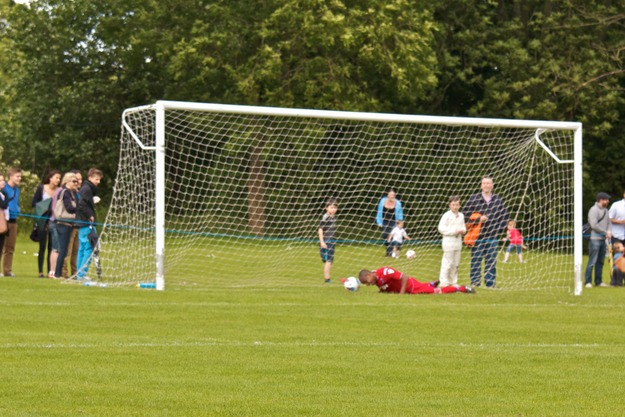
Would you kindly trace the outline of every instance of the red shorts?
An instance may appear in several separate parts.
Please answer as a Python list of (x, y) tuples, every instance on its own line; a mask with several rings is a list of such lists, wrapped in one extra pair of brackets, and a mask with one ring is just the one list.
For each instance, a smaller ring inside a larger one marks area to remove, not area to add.
[(435, 287), (430, 283), (422, 283), (413, 278), (409, 278), (409, 280), (407, 288), (407, 292), (411, 294), (433, 294), (435, 291)]

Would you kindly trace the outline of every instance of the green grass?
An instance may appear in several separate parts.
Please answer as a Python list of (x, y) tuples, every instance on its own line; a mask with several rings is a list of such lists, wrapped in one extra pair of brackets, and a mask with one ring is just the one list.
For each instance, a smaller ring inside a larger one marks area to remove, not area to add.
[(34, 247), (20, 239), (15, 270), (18, 278), (0, 278), (0, 416), (609, 416), (622, 415), (624, 407), (621, 392), (625, 382), (624, 339), (625, 289), (591, 289), (578, 298), (563, 292), (480, 291), (476, 296), (466, 294), (406, 296), (379, 294), (371, 287), (349, 294), (337, 284), (247, 288), (169, 286), (166, 292), (128, 288), (91, 288), (34, 278), (35, 264)]
[[(317, 287), (323, 276), (318, 243), (291, 241), (262, 241), (250, 239), (222, 238), (183, 238), (167, 239), (165, 278), (167, 289), (183, 286), (199, 288), (257, 288), (295, 286), (300, 288), (308, 286)], [(361, 269), (374, 269), (384, 266), (392, 266), (422, 281), (432, 281), (438, 278), (440, 270), (442, 251), (439, 244), (408, 244), (403, 249), (403, 255), (409, 249), (416, 249), (417, 259), (407, 259), (404, 255), (399, 259), (387, 258), (382, 244), (343, 243), (337, 246), (335, 262), (332, 268), (332, 276), (335, 280), (341, 277), (356, 276)], [(571, 255), (555, 252), (542, 252), (534, 249), (524, 252), (525, 264), (518, 263), (516, 254), (511, 257), (509, 264), (497, 263), (497, 286), (503, 290), (533, 290), (539, 288), (556, 288), (560, 291), (572, 291), (574, 268)], [(101, 254), (105, 279), (120, 285), (130, 285), (139, 281), (154, 281), (155, 271), (153, 243), (145, 241), (138, 245), (130, 241), (106, 244)], [(464, 248), (459, 271), (459, 284), (469, 284), (470, 249)], [(503, 261), (504, 251), (499, 249), (498, 259)], [(112, 253), (111, 249), (117, 252), (117, 257)], [(91, 276), (96, 276), (92, 267)]]

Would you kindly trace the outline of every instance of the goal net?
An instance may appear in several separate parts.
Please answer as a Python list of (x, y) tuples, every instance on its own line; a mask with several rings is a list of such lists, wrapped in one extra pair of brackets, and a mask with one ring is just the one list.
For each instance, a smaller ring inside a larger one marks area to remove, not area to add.
[[(102, 233), (100, 255), (103, 278), (109, 284), (128, 285), (143, 282), (158, 282), (159, 288), (192, 287), (312, 287), (324, 285), (317, 230), (328, 198), (338, 199), (336, 254), (331, 272), (335, 285), (345, 276), (356, 276), (360, 270), (391, 266), (424, 282), (438, 279), (442, 253), (438, 222), (447, 209), (450, 195), (459, 195), (463, 205), (472, 194), (478, 193), (484, 174), (494, 178), (494, 193), (500, 196), (524, 237), (523, 264), (513, 252), (508, 263), (502, 263), (508, 243), (498, 243), (497, 288), (519, 290), (556, 289), (571, 291), (581, 266), (581, 250), (574, 249), (581, 236), (575, 236), (576, 185), (582, 174), (575, 174), (576, 138), (581, 145), (581, 125), (576, 123), (414, 116), (166, 102), (124, 111), (119, 167), (111, 206)], [(376, 216), (378, 204), (388, 187), (393, 187), (402, 202), (405, 228), (411, 240), (404, 242), (399, 259), (387, 257)], [(469, 285), (470, 248), (463, 248), (458, 282)], [(405, 252), (415, 250), (417, 258), (407, 260)]]

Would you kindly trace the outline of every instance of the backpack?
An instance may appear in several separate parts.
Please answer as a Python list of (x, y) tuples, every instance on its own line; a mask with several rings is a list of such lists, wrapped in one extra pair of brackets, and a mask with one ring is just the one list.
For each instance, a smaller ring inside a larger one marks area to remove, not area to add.
[[(582, 232), (583, 236), (590, 236), (592, 233), (592, 229), (589, 223), (585, 223), (582, 227)], [(601, 222), (604, 218), (606, 214), (606, 212), (604, 212), (603, 216), (600, 218), (598, 222)]]

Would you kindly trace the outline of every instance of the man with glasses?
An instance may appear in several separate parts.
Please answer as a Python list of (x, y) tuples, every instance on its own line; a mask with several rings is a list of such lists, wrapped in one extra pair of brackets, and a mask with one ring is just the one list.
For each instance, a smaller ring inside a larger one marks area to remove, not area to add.
[(593, 288), (592, 279), (593, 269), (594, 267), (594, 282), (596, 287), (608, 287), (608, 285), (602, 281), (602, 272), (607, 249), (606, 240), (610, 240), (612, 236), (608, 207), (611, 196), (604, 192), (599, 192), (596, 197), (596, 202), (590, 209), (588, 213), (588, 222), (591, 228), (591, 233), (589, 243), (589, 254), (587, 266), (585, 272), (585, 288)]

